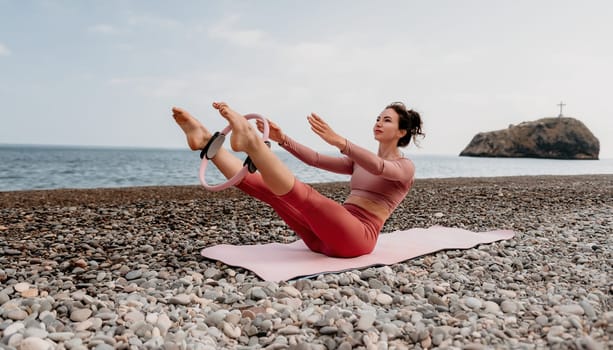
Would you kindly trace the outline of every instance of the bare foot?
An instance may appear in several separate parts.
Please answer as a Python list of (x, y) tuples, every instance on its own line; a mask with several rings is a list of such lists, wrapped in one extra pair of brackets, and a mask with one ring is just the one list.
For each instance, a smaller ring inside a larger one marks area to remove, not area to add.
[(186, 134), (188, 145), (192, 150), (202, 150), (212, 135), (201, 123), (185, 110), (174, 106), (172, 110), (174, 119), (184, 132)]
[(231, 148), (237, 152), (247, 152), (258, 145), (258, 138), (251, 124), (242, 115), (231, 109), (225, 102), (214, 102), (213, 107), (218, 110), (221, 115), (229, 122), (232, 128), (231, 139)]

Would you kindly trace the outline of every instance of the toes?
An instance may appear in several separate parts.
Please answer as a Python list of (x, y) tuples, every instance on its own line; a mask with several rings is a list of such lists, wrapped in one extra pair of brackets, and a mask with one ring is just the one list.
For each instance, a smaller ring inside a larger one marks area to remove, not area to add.
[(223, 108), (229, 106), (224, 102), (213, 102), (213, 107), (216, 109), (221, 110)]
[(219, 110), (220, 114), (225, 117), (229, 117), (230, 115), (229, 111), (227, 107), (221, 107)]
[(181, 109), (177, 107), (173, 107), (172, 110), (172, 114), (175, 119), (177, 118), (186, 116), (186, 113)]

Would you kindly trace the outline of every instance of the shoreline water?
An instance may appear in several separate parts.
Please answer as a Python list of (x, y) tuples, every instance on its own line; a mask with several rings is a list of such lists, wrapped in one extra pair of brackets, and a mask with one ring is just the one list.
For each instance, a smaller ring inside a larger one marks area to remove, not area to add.
[[(178, 150), (67, 147), (63, 148), (27, 147), (0, 147), (0, 191), (65, 188), (121, 188), (137, 186), (163, 186), (199, 185), (198, 170), (200, 162), (197, 152)], [(613, 159), (591, 160), (566, 160), (523, 158), (496, 158), (462, 157), (451, 155), (429, 155), (417, 152), (405, 154), (414, 162), (416, 168), (415, 177), (419, 179), (436, 178), (510, 176), (535, 175), (564, 175), (613, 174)], [(305, 165), (287, 152), (275, 148), (275, 152), (281, 158), (302, 182), (313, 183), (347, 181), (349, 176), (331, 173)], [(216, 168), (210, 166), (207, 171), (207, 182), (215, 184), (226, 180)], [(338, 156), (337, 152), (328, 155)]]
[[(581, 176), (533, 176), (474, 178), (417, 179), (410, 193), (386, 223), (382, 233), (414, 227), (451, 226), (473, 230), (512, 229), (517, 233), (513, 239), (466, 250), (443, 251), (396, 264), (278, 283), (261, 282), (253, 273), (199, 257), (199, 249), (216, 244), (252, 244), (294, 241), (297, 237), (267, 206), (234, 190), (211, 193), (197, 186), (176, 186), (0, 192), (0, 337), (6, 346), (34, 337), (47, 344), (80, 350), (93, 347), (186, 349), (197, 345), (203, 349), (226, 348), (255, 349), (292, 348), (302, 344), (304, 349), (383, 347), (401, 349), (420, 347), (537, 349), (542, 348), (612, 348), (613, 303), (610, 280), (613, 270), (609, 263), (613, 258), (613, 175), (585, 175)], [(317, 190), (341, 202), (349, 190), (347, 182), (312, 184)]]
[[(186, 200), (232, 198), (242, 195), (240, 191), (234, 188), (218, 192), (207, 191), (200, 185), (148, 185), (144, 186), (110, 187), (88, 188), (69, 188), (35, 189), (0, 191), (0, 208), (5, 208), (44, 205), (81, 205), (98, 203), (103, 204), (120, 204), (125, 201), (129, 202), (137, 200), (160, 200), (164, 198), (171, 198), (175, 200)], [(415, 180), (414, 187), (424, 184), (430, 185), (435, 184), (473, 185), (479, 183), (485, 184), (510, 182), (527, 185), (551, 181), (563, 181), (575, 179), (604, 179), (613, 178), (613, 174), (582, 174), (578, 175), (531, 175), (476, 177), (419, 178)], [(334, 181), (332, 182), (308, 182), (308, 184), (319, 190), (324, 190), (343, 188), (348, 191), (349, 187), (348, 181)], [(410, 192), (407, 198), (412, 197)]]

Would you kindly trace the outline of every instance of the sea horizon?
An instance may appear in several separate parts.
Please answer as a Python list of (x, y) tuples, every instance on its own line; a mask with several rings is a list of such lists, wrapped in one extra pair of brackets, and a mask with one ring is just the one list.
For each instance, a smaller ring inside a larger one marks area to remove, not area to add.
[[(109, 188), (147, 186), (188, 185), (199, 185), (198, 170), (201, 161), (197, 153), (183, 148), (104, 146), (51, 145), (27, 144), (0, 144), (0, 191), (78, 188)], [(416, 165), (416, 179), (437, 178), (519, 176), (542, 175), (562, 175), (613, 174), (613, 159), (583, 160), (570, 160), (535, 158), (469, 157), (450, 154), (437, 154), (417, 153), (405, 153)], [(275, 147), (274, 152), (282, 159), (301, 181), (309, 183), (341, 182), (349, 180), (349, 176), (330, 173), (305, 165), (286, 151)], [(207, 182), (214, 184), (225, 180), (215, 167), (210, 167), (207, 171)], [(325, 154), (338, 155), (338, 153), (324, 152)], [(242, 160), (245, 155), (237, 154)]]

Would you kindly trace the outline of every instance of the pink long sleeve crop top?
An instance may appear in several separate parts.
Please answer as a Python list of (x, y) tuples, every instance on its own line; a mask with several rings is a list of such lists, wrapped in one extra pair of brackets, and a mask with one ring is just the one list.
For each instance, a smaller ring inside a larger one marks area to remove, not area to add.
[(302, 161), (307, 164), (321, 169), (337, 173), (351, 175), (350, 186), (352, 195), (359, 196), (381, 204), (388, 208), (392, 212), (405, 197), (413, 184), (415, 167), (407, 157), (396, 160), (385, 160), (373, 153), (348, 141), (345, 149), (341, 151), (345, 156), (337, 157), (320, 154), (286, 136), (285, 140), (278, 144), (283, 148)]

